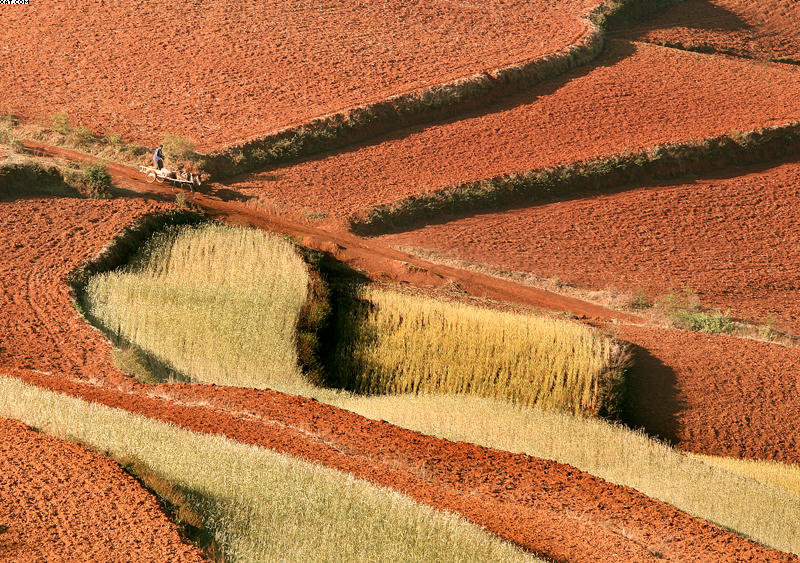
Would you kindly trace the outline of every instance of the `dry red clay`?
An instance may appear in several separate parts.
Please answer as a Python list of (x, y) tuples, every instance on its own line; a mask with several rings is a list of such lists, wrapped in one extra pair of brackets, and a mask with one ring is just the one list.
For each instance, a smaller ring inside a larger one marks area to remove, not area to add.
[(76, 444), (62, 441), (33, 431), (16, 421), (0, 419), (0, 557), (5, 562), (64, 561), (150, 561), (154, 562), (181, 561), (199, 562), (206, 560), (200, 550), (182, 541), (176, 527), (162, 511), (156, 499), (115, 463)]
[(624, 32), (626, 36), (635, 36), (647, 41), (660, 43), (675, 42), (688, 46), (710, 47), (720, 51), (729, 51), (746, 56), (764, 59), (774, 59), (787, 58), (800, 61), (800, 5), (794, 0), (685, 0), (654, 16), (632, 29)]
[(688, 286), (696, 292), (703, 305), (731, 311), (731, 315), (760, 323), (772, 317), (782, 328), (800, 334), (800, 231), (797, 227), (800, 222), (800, 164), (792, 163), (765, 169), (746, 168), (726, 171), (734, 177), (708, 177), (680, 184), (646, 187), (618, 193), (569, 200), (522, 209), (479, 215), (383, 238), (383, 242), (430, 249), (471, 262), (558, 279), (585, 288), (633, 293), (642, 288), (651, 299)]
[(476, 73), (557, 52), (580, 40), (589, 30), (584, 17), (600, 0), (534, 1), (520, 0), (471, 2), (443, 0), (388, 2), (381, 0), (283, 0), (268, 2), (245, 0), (223, 3), (190, 3), (174, 0), (151, 3), (107, 2), (92, 0), (77, 7), (57, 2), (33, 2), (28, 6), (13, 6), (3, 12), (3, 67), (0, 83), (4, 95), (0, 110), (40, 119), (65, 109), (74, 120), (96, 131), (117, 132), (129, 140), (154, 144), (165, 132), (185, 136), (205, 150), (296, 124), (326, 113), (420, 89)]
[(635, 345), (635, 366), (627, 380), (628, 387), (624, 418), (630, 424), (667, 439), (682, 449), (707, 454), (746, 458), (766, 459), (797, 464), (800, 460), (800, 348), (787, 349), (773, 344), (728, 336), (619, 325), (613, 328), (618, 337)]
[(229, 186), (245, 194), (288, 204), (302, 211), (345, 216), (370, 207), (463, 182), (645, 148), (663, 143), (697, 140), (738, 130), (744, 131), (791, 121), (800, 117), (800, 67), (697, 54), (646, 44), (612, 40), (595, 67), (584, 67), (543, 84), (492, 109), (456, 121), (409, 129), (361, 146), (296, 164), (251, 175)]
[(790, 560), (794, 557), (773, 551), (624, 487), (612, 485), (567, 466), (467, 444), (448, 442), (375, 421), (310, 400), (274, 392), (192, 385), (147, 387), (129, 380), (110, 364), (110, 343), (72, 310), (63, 277), (100, 248), (127, 215), (129, 220), (155, 206), (138, 200), (95, 201), (56, 199), (34, 199), (0, 204), (0, 265), (4, 291), (0, 298), (0, 310), (6, 322), (0, 323), (0, 371), (48, 388), (170, 422), (197, 431), (223, 434), (245, 443), (257, 444), (321, 463), (398, 490), (432, 506), (454, 510), (503, 537), (558, 560), (585, 561), (613, 559), (631, 561), (655, 559), (654, 551), (679, 560), (757, 559)]

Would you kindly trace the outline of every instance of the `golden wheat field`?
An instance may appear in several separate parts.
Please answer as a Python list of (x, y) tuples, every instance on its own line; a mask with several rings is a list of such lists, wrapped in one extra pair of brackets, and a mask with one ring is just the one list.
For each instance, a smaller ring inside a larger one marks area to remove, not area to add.
[(341, 561), (342, 554), (359, 561), (443, 561), (462, 562), (537, 561), (531, 556), (458, 517), (414, 502), (402, 495), (330, 469), (258, 447), (244, 445), (220, 436), (195, 433), (130, 413), (31, 386), (14, 379), (0, 376), (0, 416), (16, 419), (57, 437), (77, 441), (118, 458), (135, 458), (179, 487), (186, 495), (222, 549), (226, 561)]
[[(619, 425), (573, 413), (587, 409), (598, 374), (609, 367), (613, 341), (588, 328), (563, 320), (489, 310), (459, 303), (443, 302), (367, 286), (359, 289), (339, 332), (351, 339), (337, 348), (334, 365), (359, 392), (315, 387), (300, 375), (293, 349), (292, 330), (258, 339), (284, 338), (287, 342), (269, 345), (287, 351), (281, 363), (272, 364), (271, 384), (368, 416), (428, 434), (563, 462), (615, 483), (627, 485), (688, 512), (723, 525), (776, 548), (800, 553), (800, 496), (780, 485), (797, 475), (791, 466), (772, 465), (772, 478), (754, 470), (746, 474), (713, 458), (702, 460), (689, 457), (642, 434)], [(182, 280), (209, 279), (197, 264), (220, 268), (214, 256), (227, 251), (227, 241), (248, 235), (213, 226), (168, 235), (180, 244), (148, 245), (158, 249), (119, 274), (104, 274), (89, 283), (91, 302), (123, 303), (127, 311), (142, 311), (127, 279), (122, 284), (124, 301), (111, 301), (117, 282), (146, 271), (147, 288), (154, 297), (146, 307), (169, 314), (172, 294), (159, 288), (164, 278), (166, 287), (182, 284)], [(227, 299), (205, 296), (189, 318), (207, 320), (193, 323), (197, 341), (225, 342), (217, 333), (220, 326), (238, 326), (241, 308), (223, 306)], [(259, 356), (247, 356), (259, 344), (254, 340), (231, 354), (219, 353), (191, 343), (196, 366), (204, 360), (224, 372), (235, 372), (235, 365), (248, 366), (257, 379)], [(497, 381), (498, 389), (511, 388), (522, 394), (536, 384), (555, 390), (542, 403), (550, 409), (527, 405), (516, 397), (481, 397), (471, 385), (476, 381), (484, 385)], [(147, 324), (119, 313), (105, 304), (105, 323), (135, 337), (136, 345), (148, 346), (147, 333), (125, 329), (123, 323), (145, 328)], [(270, 273), (266, 271), (239, 273), (245, 281), (224, 281), (217, 285), (266, 292), (253, 303), (267, 303), (266, 282), (261, 289), (254, 283)], [(261, 251), (248, 246), (253, 257), (275, 250), (297, 268), (306, 266), (284, 256), (294, 250), (282, 239), (257, 238)], [(536, 378), (503, 379), (499, 374), (538, 369), (536, 362), (549, 367), (551, 378), (541, 385)], [(158, 349), (163, 362), (176, 365), (187, 352), (172, 335), (163, 340), (174, 344)], [(297, 313), (278, 307), (289, 321), (295, 323)], [(151, 324), (152, 341), (166, 330)], [(291, 281), (307, 284), (306, 276), (296, 275)], [(560, 382), (553, 374), (569, 374)], [(261, 257), (262, 264), (278, 261)], [(200, 242), (193, 250), (192, 236)], [(187, 375), (201, 379), (188, 368)], [(257, 337), (246, 331), (243, 337)], [(484, 374), (496, 374), (493, 381)]]

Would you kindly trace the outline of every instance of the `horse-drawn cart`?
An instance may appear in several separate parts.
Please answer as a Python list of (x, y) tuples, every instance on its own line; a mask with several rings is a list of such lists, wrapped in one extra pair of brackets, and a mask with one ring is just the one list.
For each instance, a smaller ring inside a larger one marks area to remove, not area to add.
[(159, 183), (170, 182), (173, 186), (193, 190), (201, 185), (201, 181), (198, 175), (173, 171), (163, 168), (159, 169), (151, 166), (140, 165), (139, 169), (141, 173), (145, 174), (148, 183), (158, 182)]

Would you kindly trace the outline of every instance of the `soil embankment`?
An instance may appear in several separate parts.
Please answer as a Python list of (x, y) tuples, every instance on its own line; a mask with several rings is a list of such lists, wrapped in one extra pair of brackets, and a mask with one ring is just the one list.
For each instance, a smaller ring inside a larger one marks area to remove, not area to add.
[(247, 196), (259, 197), (307, 213), (320, 213), (342, 218), (370, 207), (465, 182), (646, 148), (661, 144), (695, 140), (789, 122), (800, 116), (800, 101), (795, 94), (800, 88), (800, 67), (697, 54), (641, 43), (611, 41), (593, 68), (581, 68), (542, 84), (495, 107), (457, 120), (404, 130), (366, 144), (288, 166), (249, 175), (232, 182), (228, 187)]
[[(268, 3), (246, 0), (230, 4), (189, 4), (176, 0), (150, 4), (110, 3), (94, 0), (82, 5), (80, 17), (75, 17), (74, 8), (60, 3), (39, 3), (3, 11), (3, 36), (12, 49), (5, 50), (0, 85), (4, 93), (0, 113), (15, 112), (30, 118), (45, 118), (65, 109), (74, 121), (102, 133), (118, 133), (130, 141), (153, 145), (166, 133), (188, 137), (202, 150), (212, 149), (346, 108), (421, 89), (499, 67), (555, 53), (579, 41), (589, 30), (584, 16), (601, 0), (449, 2), (422, 0), (409, 3), (345, 0), (322, 3), (310, 0), (282, 0)], [(37, 41), (29, 41), (34, 21)]]
[(582, 197), (521, 209), (482, 214), (382, 238), (383, 243), (429, 249), (470, 262), (556, 279), (588, 289), (621, 291), (632, 294), (642, 288), (651, 300), (668, 292), (688, 287), (695, 291), (703, 305), (732, 311), (730, 315), (760, 323), (770, 318), (785, 329), (800, 334), (800, 234), (800, 209), (794, 204), (800, 197), (800, 165), (792, 163), (765, 169), (749, 168), (726, 171), (730, 176), (700, 178), (681, 183), (650, 186), (600, 196)]
[(789, 59), (800, 63), (800, 4), (792, 0), (771, 0), (767, 2), (748, 0), (685, 0), (626, 31), (624, 35), (637, 37), (642, 40), (662, 44), (677, 44), (689, 48), (730, 53), (760, 59)]

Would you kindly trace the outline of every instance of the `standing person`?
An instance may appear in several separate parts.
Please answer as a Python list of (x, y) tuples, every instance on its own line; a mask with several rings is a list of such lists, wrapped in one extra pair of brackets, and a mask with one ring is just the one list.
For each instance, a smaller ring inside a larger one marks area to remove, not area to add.
[(163, 161), (164, 159), (162, 149), (162, 145), (160, 144), (155, 151), (153, 155), (153, 160), (155, 167), (160, 171), (163, 166)]

